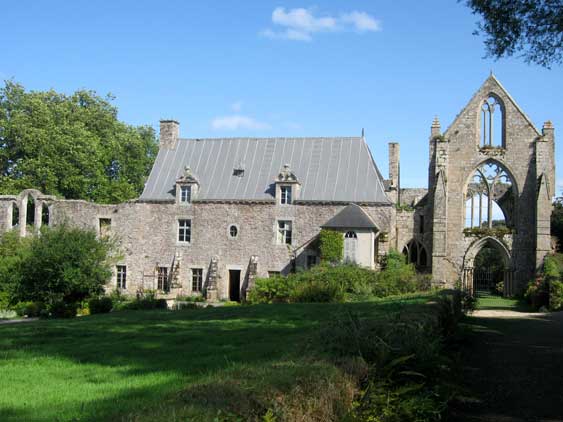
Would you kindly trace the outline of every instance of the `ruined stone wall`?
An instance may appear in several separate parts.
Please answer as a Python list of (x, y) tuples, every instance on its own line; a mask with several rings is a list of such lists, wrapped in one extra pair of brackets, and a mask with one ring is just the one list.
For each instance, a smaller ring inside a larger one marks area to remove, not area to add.
[[(431, 148), (435, 154), (432, 163), (438, 176), (443, 169), (443, 178), (433, 177), (435, 185), (431, 187), (434, 217), (433, 272), (435, 281), (441, 281), (451, 284), (460, 277), (463, 266), (463, 261), (470, 241), (463, 232), (465, 221), (465, 195), (469, 179), (479, 164), (491, 159), (495, 160), (505, 167), (512, 177), (517, 189), (517, 197), (514, 218), (515, 233), (511, 240), (512, 265), (517, 283), (521, 286), (532, 277), (536, 267), (536, 212), (537, 176), (535, 166), (536, 144), (541, 135), (535, 128), (492, 75), (478, 91), (442, 137), (436, 137)], [(491, 93), (497, 96), (504, 104), (505, 124), (505, 148), (480, 148), (481, 106), (483, 102)], [(441, 232), (436, 224), (440, 225), (445, 221), (445, 232)], [(445, 184), (445, 194), (441, 194), (441, 182)]]

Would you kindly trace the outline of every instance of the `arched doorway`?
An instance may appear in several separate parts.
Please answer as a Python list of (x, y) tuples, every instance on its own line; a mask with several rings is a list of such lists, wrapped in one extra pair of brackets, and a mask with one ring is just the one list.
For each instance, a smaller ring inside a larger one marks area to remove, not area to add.
[(428, 258), (427, 254), (426, 249), (422, 243), (416, 239), (412, 239), (403, 249), (402, 253), (405, 254), (406, 262), (414, 264), (417, 270), (423, 272), (428, 270)]
[(464, 259), (463, 278), (463, 288), (471, 293), (475, 295), (496, 293), (505, 296), (512, 296), (514, 293), (513, 272), (511, 266), (511, 256), (510, 252), (504, 244), (496, 238), (490, 237), (485, 237), (474, 242), (467, 251)]

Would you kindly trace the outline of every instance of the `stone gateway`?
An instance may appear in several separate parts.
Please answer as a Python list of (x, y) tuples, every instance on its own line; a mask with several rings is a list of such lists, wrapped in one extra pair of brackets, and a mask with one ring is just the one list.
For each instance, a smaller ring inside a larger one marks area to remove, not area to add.
[(254, 279), (310, 267), (319, 263), (318, 235), (322, 227), (342, 232), (345, 261), (378, 270), (390, 248), (399, 250), (421, 271), (431, 272), (434, 284), (452, 286), (459, 282), (471, 290), (475, 288), (478, 256), (486, 248), (497, 252), (502, 260), (502, 287), (506, 296), (518, 292), (534, 275), (551, 249), (550, 218), (555, 187), (554, 128), (548, 120), (539, 131), (492, 74), (448, 128), (443, 133), (437, 117), (431, 125), (429, 144), (428, 189), (401, 189), (399, 144), (389, 143), (389, 179), (382, 178), (364, 137), (180, 139), (178, 122), (171, 120), (160, 121), (160, 149), (142, 195), (136, 200), (114, 205), (103, 205), (77, 200), (65, 200), (30, 189), (16, 196), (0, 195), (0, 231), (17, 230), (23, 237), (43, 226), (65, 222), (97, 231), (100, 236), (115, 236), (124, 256), (115, 269), (111, 287), (131, 294), (152, 288), (164, 297), (201, 294), (212, 300), (240, 300), (253, 285)]

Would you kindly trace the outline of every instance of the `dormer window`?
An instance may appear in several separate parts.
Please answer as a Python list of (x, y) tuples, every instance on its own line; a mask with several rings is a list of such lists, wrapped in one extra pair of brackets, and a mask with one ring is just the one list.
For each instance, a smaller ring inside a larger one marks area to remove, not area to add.
[(176, 179), (176, 202), (180, 204), (185, 205), (191, 204), (193, 199), (197, 196), (198, 186), (199, 188), (199, 183), (197, 179), (193, 174), (190, 167), (186, 166), (182, 175)]
[(180, 202), (183, 203), (191, 203), (192, 186), (190, 185), (182, 185), (184, 186), (180, 186)]
[(281, 204), (291, 204), (292, 202), (292, 187), (290, 186), (280, 186), (280, 194), (281, 192), (280, 200)]
[(294, 200), (299, 199), (300, 184), (295, 174), (291, 170), (289, 164), (285, 164), (275, 180), (275, 197), (278, 204), (285, 205), (293, 204)]

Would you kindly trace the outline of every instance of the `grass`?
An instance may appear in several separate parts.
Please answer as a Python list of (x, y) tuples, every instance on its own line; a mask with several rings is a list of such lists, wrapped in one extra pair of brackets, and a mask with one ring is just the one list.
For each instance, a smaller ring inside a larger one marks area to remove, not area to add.
[[(315, 333), (323, 323), (346, 311), (351, 311), (364, 317), (377, 318), (404, 311), (425, 313), (429, 307), (425, 305), (433, 296), (423, 294), (361, 303), (268, 305), (214, 308), (178, 311), (127, 311), (78, 318), (73, 320), (48, 320), (0, 326), (0, 421), (137, 421), (214, 420), (220, 412), (240, 414), (264, 413), (272, 402), (293, 401), (300, 404), (312, 385), (324, 385), (329, 393), (322, 400), (335, 404), (350, 391), (346, 376), (324, 357), (315, 339)], [(218, 421), (237, 420), (226, 416), (219, 416)]]
[(493, 295), (487, 292), (479, 292), (478, 297), (477, 309), (484, 310), (509, 310), (527, 312), (531, 312), (531, 309), (527, 303), (521, 299), (515, 298), (507, 298), (497, 295)]

